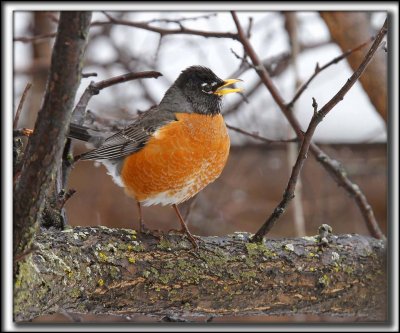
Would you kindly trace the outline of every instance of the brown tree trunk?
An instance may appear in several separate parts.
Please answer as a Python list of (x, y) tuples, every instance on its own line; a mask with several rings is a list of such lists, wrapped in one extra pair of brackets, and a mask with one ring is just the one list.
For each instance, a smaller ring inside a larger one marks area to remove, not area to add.
[[(321, 12), (320, 14), (327, 25), (332, 38), (344, 52), (361, 44), (373, 36), (367, 14), (366, 12)], [(360, 78), (360, 81), (371, 102), (375, 107), (377, 111), (387, 123), (387, 71), (386, 56), (383, 52), (377, 52), (368, 67)], [(352, 69), (356, 70), (364, 58), (367, 48), (362, 51), (352, 53), (347, 59)]]
[(97, 314), (179, 316), (187, 317), (235, 315), (268, 315), (317, 314), (346, 317), (351, 316), (361, 320), (386, 320), (386, 256), (385, 241), (357, 235), (332, 236), (328, 245), (319, 245), (319, 237), (307, 237), (292, 239), (268, 240), (264, 243), (248, 243), (249, 234), (241, 233), (226, 237), (201, 237), (199, 251), (194, 251), (190, 242), (177, 235), (165, 235), (159, 240), (151, 236), (138, 236), (133, 230), (83, 227), (43, 233), (33, 242), (35, 250), (20, 263), (20, 270), (15, 282), (14, 311), (15, 321), (27, 321), (41, 315), (60, 312), (64, 313)]
[(91, 18), (91, 12), (61, 12), (60, 21), (52, 55), (51, 66), (42, 107), (38, 115), (33, 134), (29, 139), (19, 180), (16, 184), (14, 198), (14, 256), (19, 256), (27, 251), (38, 228), (38, 217), (43, 207), (44, 198), (49, 187), (54, 180), (55, 172), (60, 162), (66, 138), (76, 91), (80, 83), (81, 69), (81, 64), (86, 44), (87, 36)]

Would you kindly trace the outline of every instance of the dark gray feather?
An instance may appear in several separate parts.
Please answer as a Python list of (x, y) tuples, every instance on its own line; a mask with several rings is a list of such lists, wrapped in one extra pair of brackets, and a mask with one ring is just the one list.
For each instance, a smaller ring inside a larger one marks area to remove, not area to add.
[(105, 139), (101, 146), (84, 154), (81, 155), (79, 159), (86, 160), (118, 159), (138, 151), (143, 147), (157, 130), (162, 126), (173, 121), (177, 120), (173, 112), (160, 111), (159, 108), (154, 108), (143, 113), (130, 125), (126, 128)]

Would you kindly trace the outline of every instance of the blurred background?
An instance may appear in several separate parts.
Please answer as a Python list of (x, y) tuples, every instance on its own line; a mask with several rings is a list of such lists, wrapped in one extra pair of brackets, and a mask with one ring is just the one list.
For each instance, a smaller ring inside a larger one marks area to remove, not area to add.
[[(227, 38), (209, 38), (188, 34), (170, 34), (160, 37), (159, 33), (127, 25), (110, 23), (110, 16), (120, 22), (134, 22), (168, 30), (184, 28), (204, 31), (237, 32), (229, 12), (94, 12), (83, 72), (98, 75), (82, 79), (77, 100), (90, 83), (133, 71), (156, 70), (163, 74), (161, 78), (132, 81), (110, 87), (92, 98), (88, 107), (94, 116), (114, 120), (132, 121), (138, 112), (145, 110), (158, 103), (165, 92), (183, 69), (194, 64), (210, 67), (220, 78), (241, 78), (244, 95), (234, 94), (225, 97), (223, 113), (228, 124), (278, 142), (266, 143), (230, 130), (232, 145), (228, 163), (220, 178), (209, 186), (193, 199), (181, 206), (183, 214), (189, 213), (186, 221), (192, 233), (199, 235), (224, 235), (239, 231), (256, 232), (281, 199), (298, 151), (297, 143), (285, 143), (278, 140), (293, 138), (293, 133), (271, 96), (245, 58), (240, 42)], [(386, 17), (386, 12), (238, 12), (239, 19), (258, 55), (262, 59), (279, 91), (287, 102), (291, 100), (300, 85), (313, 74), (317, 63), (322, 66), (344, 52), (369, 40), (381, 27)], [(387, 229), (387, 85), (386, 53), (380, 48), (369, 71), (364, 74), (364, 82), (356, 84), (341, 102), (335, 107), (318, 127), (314, 139), (327, 154), (342, 163), (352, 181), (359, 185), (366, 196), (384, 233)], [(302, 172), (296, 199), (270, 232), (269, 237), (292, 237), (316, 234), (319, 225), (326, 223), (332, 226), (335, 233), (356, 233), (368, 235), (368, 231), (358, 208), (351, 197), (337, 185), (310, 153)], [(27, 82), (32, 83), (18, 127), (32, 128), (43, 97), (58, 18), (58, 12), (14, 12), (14, 105), (18, 104)], [(68, 186), (78, 191), (66, 204), (69, 225), (100, 225), (112, 227), (138, 228), (138, 214), (135, 202), (113, 183), (103, 166), (94, 162), (80, 162), (72, 171)], [(312, 97), (322, 106), (339, 90), (362, 60), (368, 46), (326, 69), (315, 78), (293, 106), (293, 111), (305, 130), (313, 114)], [(167, 230), (180, 227), (174, 212), (170, 207), (144, 207), (144, 217), (148, 228)], [(74, 154), (80, 154), (90, 147), (74, 140)]]

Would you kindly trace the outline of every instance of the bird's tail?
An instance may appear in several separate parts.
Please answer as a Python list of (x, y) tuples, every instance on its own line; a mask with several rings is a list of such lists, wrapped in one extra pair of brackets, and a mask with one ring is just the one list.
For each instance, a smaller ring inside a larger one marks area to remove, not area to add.
[(93, 136), (90, 132), (94, 131), (87, 127), (79, 125), (73, 124), (71, 122), (68, 135), (69, 138), (79, 139), (78, 140), (86, 142), (91, 142), (93, 138)]
[[(68, 137), (82, 141), (87, 142), (93, 145), (95, 148), (101, 145), (105, 138), (105, 133), (84, 126), (71, 123), (69, 129)], [(80, 159), (86, 154), (84, 153), (85, 154), (78, 155), (74, 157), (74, 163)]]

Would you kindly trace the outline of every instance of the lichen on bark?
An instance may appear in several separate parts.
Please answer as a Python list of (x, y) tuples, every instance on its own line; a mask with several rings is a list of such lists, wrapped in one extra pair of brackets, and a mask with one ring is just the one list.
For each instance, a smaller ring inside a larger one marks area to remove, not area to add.
[(17, 321), (29, 320), (40, 315), (65, 311), (73, 313), (112, 314), (124, 314), (218, 316), (237, 314), (275, 314), (318, 313), (336, 316), (355, 316), (366, 319), (384, 320), (386, 313), (386, 299), (385, 242), (376, 239), (354, 235), (333, 236), (330, 244), (322, 246), (318, 243), (318, 236), (293, 239), (269, 240), (263, 243), (249, 243), (249, 234), (239, 233), (225, 237), (201, 237), (199, 251), (193, 251), (191, 244), (179, 235), (164, 235), (160, 240), (151, 236), (138, 235), (132, 230), (88, 227), (46, 232), (38, 236), (34, 244), (36, 251), (29, 255), (21, 264), (15, 284), (14, 314)]

